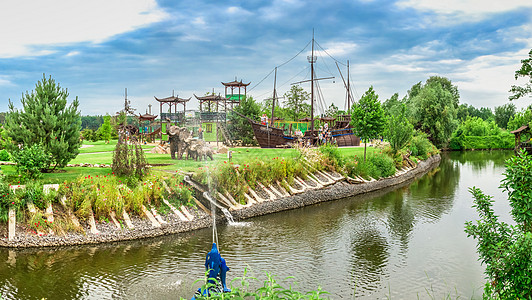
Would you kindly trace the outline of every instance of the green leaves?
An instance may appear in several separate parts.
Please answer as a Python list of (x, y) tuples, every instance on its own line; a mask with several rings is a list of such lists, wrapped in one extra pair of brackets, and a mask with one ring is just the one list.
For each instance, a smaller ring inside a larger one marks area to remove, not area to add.
[(493, 210), (493, 201), (491, 196), (484, 195), (479, 189), (474, 187), (470, 189), (474, 199), (474, 207), (479, 214), (480, 218), (476, 223), (466, 222), (465, 232), (477, 240), (477, 250), (479, 254), (479, 258), (486, 267), (488, 281), (485, 286), (485, 297), (501, 299), (532, 299), (532, 236), (532, 158), (522, 151), (507, 161), (505, 175), (501, 185), (508, 193), (508, 197), (512, 208), (512, 215), (518, 226), (512, 226), (499, 221)]
[(532, 50), (530, 50), (528, 59), (521, 60), (522, 65), (520, 69), (515, 72), (515, 78), (516, 80), (521, 77), (525, 78), (528, 77), (528, 83), (525, 83), (524, 86), (519, 86), (513, 85), (509, 91), (514, 94), (509, 97), (510, 101), (519, 99), (528, 95), (532, 93)]
[(359, 101), (354, 103), (351, 112), (351, 125), (353, 126), (355, 135), (359, 136), (367, 142), (368, 139), (372, 139), (380, 137), (383, 133), (386, 120), (385, 114), (377, 95), (371, 86), (364, 94)]
[(9, 112), (6, 116), (6, 132), (13, 142), (8, 149), (14, 156), (19, 150), (18, 145), (28, 148), (39, 143), (50, 158), (42, 169), (48, 170), (66, 166), (69, 161), (77, 156), (81, 142), (79, 138), (79, 132), (81, 125), (81, 119), (78, 109), (79, 103), (77, 98), (67, 107), (67, 101), (68, 93), (66, 89), (62, 89), (51, 77), (47, 79), (43, 74), (43, 79), (36, 84), (35, 90), (24, 95), (21, 100), (23, 108), (20, 112), (10, 100), (9, 105)]

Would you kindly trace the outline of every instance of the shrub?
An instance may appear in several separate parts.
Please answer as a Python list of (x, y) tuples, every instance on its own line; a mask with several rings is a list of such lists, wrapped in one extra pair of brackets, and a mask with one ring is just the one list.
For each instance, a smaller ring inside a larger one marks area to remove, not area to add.
[(340, 166), (344, 165), (344, 158), (340, 152), (338, 148), (338, 146), (334, 145), (327, 144), (319, 147), (319, 151), (323, 154), (325, 159), (324, 162), (324, 166), (331, 171), (337, 170)]
[(8, 161), (10, 160), (10, 156), (6, 149), (2, 149), (0, 152), (0, 161)]
[(395, 174), (396, 169), (394, 160), (386, 154), (376, 153), (367, 157), (365, 162), (362, 157), (355, 156), (347, 160), (345, 167), (347, 174), (352, 177), (359, 176), (363, 178), (368, 179), (372, 178), (377, 179), (390, 176)]
[(13, 160), (16, 164), (17, 173), (28, 179), (34, 179), (42, 177), (41, 171), (45, 169), (49, 166), (50, 158), (49, 154), (45, 152), (44, 148), (40, 144), (35, 144), (31, 146), (21, 149), (16, 150), (11, 153)]
[(423, 161), (431, 155), (437, 152), (437, 150), (434, 145), (430, 142), (425, 133), (417, 132), (410, 142), (409, 148), (412, 156), (420, 157)]

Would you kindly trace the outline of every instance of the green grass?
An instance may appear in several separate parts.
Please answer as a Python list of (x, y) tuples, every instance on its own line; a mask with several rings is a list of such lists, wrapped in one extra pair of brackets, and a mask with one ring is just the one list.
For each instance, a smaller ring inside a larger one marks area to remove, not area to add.
[[(162, 174), (175, 173), (176, 171), (189, 172), (194, 172), (200, 167), (209, 166), (220, 162), (227, 161), (227, 154), (214, 154), (214, 162), (209, 159), (207, 161), (181, 160), (172, 160), (169, 154), (146, 153), (146, 159), (149, 164), (166, 164), (168, 165), (152, 167), (152, 171), (157, 174)], [(113, 151), (116, 145), (117, 140), (112, 140), (108, 145), (104, 141), (92, 142), (83, 141), (84, 145), (94, 145), (91, 147), (80, 149), (80, 154), (73, 160), (68, 163), (73, 164), (79, 164), (83, 163), (96, 164), (112, 164)], [(264, 160), (269, 160), (275, 157), (294, 158), (300, 157), (296, 149), (264, 149), (253, 147), (239, 147), (237, 148), (229, 148), (232, 152), (232, 162), (239, 164), (251, 161), (258, 158)], [(73, 180), (80, 176), (93, 175), (103, 175), (111, 172), (110, 168), (68, 167), (52, 173), (44, 173), (42, 179), (44, 183), (58, 183), (67, 180)], [(363, 156), (364, 151), (363, 147), (339, 148), (340, 153), (344, 156)], [(10, 175), (16, 174), (15, 166), (2, 166), (3, 174)], [(370, 155), (377, 150), (373, 147), (367, 147), (367, 154)], [(142, 145), (143, 149), (149, 149), (155, 147), (150, 145)]]
[[(111, 152), (115, 149), (117, 142), (117, 140), (111, 140), (109, 144), (108, 144), (104, 141), (90, 142), (92, 141), (83, 141), (83, 148), (80, 148), (80, 154), (85, 153)], [(145, 150), (148, 150), (153, 148), (156, 146), (152, 145), (144, 145), (141, 147)]]

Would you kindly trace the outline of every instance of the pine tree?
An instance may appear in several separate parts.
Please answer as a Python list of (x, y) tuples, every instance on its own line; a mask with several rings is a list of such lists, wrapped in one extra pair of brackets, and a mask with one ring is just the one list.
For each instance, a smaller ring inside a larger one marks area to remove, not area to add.
[(81, 120), (80, 112), (78, 110), (79, 102), (77, 98), (67, 107), (67, 99), (69, 95), (67, 89), (63, 89), (50, 76), (47, 80), (43, 73), (43, 79), (36, 84), (35, 90), (30, 93), (26, 92), (21, 99), (23, 109), (19, 111), (10, 100), (9, 103), (9, 111), (6, 117), (5, 127), (9, 137), (14, 141), (9, 150), (13, 153), (19, 150), (18, 144), (23, 148), (40, 145), (50, 158), (44, 170), (50, 171), (56, 168), (65, 167), (67, 163), (78, 155), (81, 142), (80, 138)]

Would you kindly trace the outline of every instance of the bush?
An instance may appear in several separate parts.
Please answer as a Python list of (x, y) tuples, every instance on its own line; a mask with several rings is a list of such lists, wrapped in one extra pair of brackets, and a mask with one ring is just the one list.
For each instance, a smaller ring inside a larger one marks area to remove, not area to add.
[(10, 156), (6, 149), (2, 149), (0, 152), (0, 161), (8, 161), (10, 160)]
[(359, 176), (363, 178), (368, 179), (372, 178), (377, 179), (394, 175), (396, 170), (394, 160), (389, 156), (385, 154), (380, 153), (376, 153), (367, 157), (365, 162), (362, 157), (355, 156), (351, 158), (347, 159), (345, 167), (347, 174), (351, 177)]
[(453, 137), (450, 142), (449, 147), (454, 150), (475, 149), (513, 149), (514, 145), (514, 136), (510, 133), (504, 130), (501, 134), (493, 136), (466, 136), (462, 135)]
[(424, 160), (428, 158), (430, 154), (431, 155), (437, 152), (437, 150), (433, 144), (429, 141), (426, 134), (419, 132), (417, 132), (410, 142), (409, 148), (412, 156), (418, 157)]
[(32, 145), (32, 146), (11, 152), (13, 160), (16, 164), (17, 173), (28, 179), (34, 179), (39, 178), (42, 176), (41, 172), (49, 166), (50, 160), (50, 156), (44, 149), (41, 145), (36, 144)]
[(332, 145), (326, 144), (328, 145), (323, 145), (319, 147), (319, 150), (325, 157), (327, 159), (326, 164), (327, 165), (329, 170), (335, 170), (339, 168), (339, 166), (345, 165), (344, 164), (344, 158), (336, 145)]

